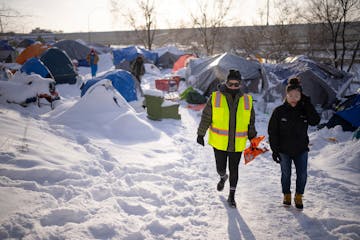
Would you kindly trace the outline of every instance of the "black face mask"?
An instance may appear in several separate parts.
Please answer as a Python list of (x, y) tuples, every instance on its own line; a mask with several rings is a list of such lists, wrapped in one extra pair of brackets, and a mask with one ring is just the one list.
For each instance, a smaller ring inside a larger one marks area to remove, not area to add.
[(231, 89), (227, 87), (226, 88), (226, 92), (230, 93), (230, 94), (234, 95), (238, 93), (239, 93), (240, 89)]

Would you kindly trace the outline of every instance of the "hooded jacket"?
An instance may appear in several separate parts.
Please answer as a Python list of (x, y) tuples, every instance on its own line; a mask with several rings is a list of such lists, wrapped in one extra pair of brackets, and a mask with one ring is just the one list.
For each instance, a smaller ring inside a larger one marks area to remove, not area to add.
[[(235, 136), (236, 120), (237, 122), (236, 115), (239, 100), (243, 95), (240, 89), (233, 97), (232, 94), (227, 91), (225, 84), (219, 85), (219, 90), (226, 98), (228, 105), (230, 114), (229, 127), (229, 139), (227, 151), (231, 152), (235, 152)], [(212, 122), (212, 103), (211, 98), (209, 98), (205, 107), (203, 110), (201, 120), (198, 129), (197, 134), (200, 136), (205, 136), (206, 133)], [(253, 107), (251, 111), (251, 115), (248, 130), (248, 139), (250, 140), (255, 137), (256, 137), (257, 133), (255, 127), (255, 112)]]
[(309, 125), (316, 126), (320, 121), (320, 117), (311, 103), (310, 98), (302, 94), (301, 99), (295, 107), (293, 107), (286, 101), (281, 105), (274, 109), (268, 125), (268, 130), (270, 146), (273, 152), (286, 154), (292, 157), (296, 156), (304, 152), (309, 150), (308, 146), (309, 142), (307, 131)]

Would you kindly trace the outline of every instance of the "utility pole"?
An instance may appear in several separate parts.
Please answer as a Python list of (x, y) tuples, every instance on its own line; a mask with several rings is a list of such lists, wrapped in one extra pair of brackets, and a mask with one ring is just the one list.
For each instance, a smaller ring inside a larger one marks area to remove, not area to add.
[(267, 20), (266, 24), (268, 27), (269, 23), (269, 0), (267, 0)]

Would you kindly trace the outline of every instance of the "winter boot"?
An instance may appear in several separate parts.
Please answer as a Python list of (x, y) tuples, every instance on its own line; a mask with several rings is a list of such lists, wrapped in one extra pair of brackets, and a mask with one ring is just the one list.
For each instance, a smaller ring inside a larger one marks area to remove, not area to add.
[(220, 180), (217, 185), (217, 189), (218, 191), (222, 191), (224, 189), (224, 185), (227, 179), (228, 179), (228, 175), (226, 174), (220, 178)]
[(285, 206), (290, 206), (291, 204), (291, 193), (287, 194), (284, 194), (283, 203)]
[(294, 199), (296, 208), (301, 209), (299, 210), (303, 209), (303, 204), (302, 199), (303, 195), (301, 194), (296, 193), (295, 196), (295, 198)]
[(230, 191), (227, 201), (230, 207), (235, 208), (237, 207), (236, 204), (234, 197), (235, 195), (235, 190), (230, 190)]

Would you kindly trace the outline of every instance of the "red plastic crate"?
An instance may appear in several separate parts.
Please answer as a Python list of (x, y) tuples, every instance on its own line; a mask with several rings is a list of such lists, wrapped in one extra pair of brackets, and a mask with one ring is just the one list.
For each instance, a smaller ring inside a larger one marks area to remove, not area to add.
[(159, 79), (155, 80), (155, 88), (159, 90), (166, 91), (177, 91), (179, 86), (180, 78), (178, 77), (173, 77), (169, 79)]

